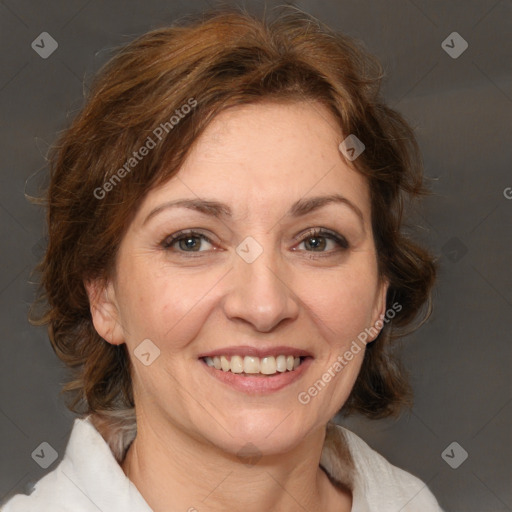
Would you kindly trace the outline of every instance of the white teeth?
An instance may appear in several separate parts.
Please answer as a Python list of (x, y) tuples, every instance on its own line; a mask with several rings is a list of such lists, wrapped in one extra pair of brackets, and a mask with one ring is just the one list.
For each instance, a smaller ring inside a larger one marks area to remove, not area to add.
[(287, 369), (286, 360), (286, 356), (282, 355), (276, 357), (276, 368), (278, 372), (285, 372)]
[(245, 356), (244, 359), (244, 372), (250, 374), (260, 373), (260, 363), (259, 358), (250, 356)]
[(261, 359), (261, 373), (267, 375), (275, 374), (277, 369), (276, 365), (276, 361), (275, 357), (271, 356), (267, 357), (265, 357)]
[(239, 356), (232, 356), (231, 358), (230, 365), (230, 369), (232, 373), (242, 373), (244, 370), (243, 363), (243, 359)]
[(225, 356), (221, 356), (221, 369), (224, 371), (229, 371), (230, 369), (230, 363), (226, 357)]
[(205, 357), (204, 359), (207, 365), (214, 368), (225, 372), (230, 371), (236, 374), (244, 373), (247, 374), (254, 374), (273, 375), (278, 372), (281, 373), (295, 370), (301, 363), (301, 358), (290, 355), (268, 356), (261, 358), (253, 356), (241, 356), (235, 355), (228, 359), (228, 356), (223, 356)]

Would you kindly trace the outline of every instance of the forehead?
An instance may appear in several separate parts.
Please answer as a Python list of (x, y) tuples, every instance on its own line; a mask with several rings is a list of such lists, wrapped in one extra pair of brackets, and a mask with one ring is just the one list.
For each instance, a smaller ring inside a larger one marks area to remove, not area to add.
[(252, 210), (267, 214), (277, 211), (303, 197), (314, 195), (341, 193), (358, 205), (362, 211), (368, 213), (370, 207), (366, 179), (344, 161), (338, 148), (343, 136), (334, 116), (323, 105), (313, 102), (263, 103), (239, 106), (228, 109), (216, 116), (195, 143), (187, 159), (174, 177), (149, 193), (141, 210), (145, 211), (157, 202), (172, 199), (213, 197), (232, 206), (241, 217), (246, 217)]

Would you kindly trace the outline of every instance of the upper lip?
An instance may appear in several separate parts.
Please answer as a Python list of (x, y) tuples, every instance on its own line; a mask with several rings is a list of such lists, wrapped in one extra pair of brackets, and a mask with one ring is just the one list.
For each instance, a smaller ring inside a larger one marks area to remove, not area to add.
[(198, 358), (221, 356), (232, 356), (236, 355), (243, 356), (250, 356), (262, 358), (268, 356), (291, 355), (295, 357), (312, 357), (312, 355), (309, 351), (289, 346), (272, 346), (267, 348), (250, 346), (231, 346), (213, 350), (199, 354)]

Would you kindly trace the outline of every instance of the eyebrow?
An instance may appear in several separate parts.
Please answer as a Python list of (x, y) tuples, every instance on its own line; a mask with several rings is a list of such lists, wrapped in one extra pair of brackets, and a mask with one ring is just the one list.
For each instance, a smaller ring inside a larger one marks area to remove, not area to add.
[[(150, 219), (166, 209), (173, 208), (185, 208), (200, 212), (200, 213), (218, 218), (223, 217), (232, 217), (232, 210), (228, 205), (214, 200), (196, 199), (180, 199), (164, 203), (153, 209), (145, 219), (143, 225), (147, 223)], [(300, 199), (293, 204), (285, 216), (292, 217), (298, 217), (306, 215), (329, 204), (343, 204), (349, 207), (359, 218), (364, 225), (364, 217), (362, 211), (355, 204), (345, 197), (339, 194), (332, 194), (332, 195), (308, 197)]]

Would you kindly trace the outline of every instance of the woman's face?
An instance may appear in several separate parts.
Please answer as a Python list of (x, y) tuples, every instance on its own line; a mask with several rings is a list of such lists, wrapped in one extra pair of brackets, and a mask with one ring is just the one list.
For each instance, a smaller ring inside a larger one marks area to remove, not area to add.
[[(345, 163), (337, 147), (344, 138), (336, 130), (336, 121), (324, 107), (316, 103), (262, 104), (232, 108), (218, 115), (203, 134), (177, 175), (145, 197), (119, 248), (115, 276), (92, 313), (97, 331), (110, 343), (126, 343), (133, 366), (132, 375), (138, 414), (160, 432), (172, 427), (235, 454), (249, 442), (262, 453), (278, 453), (296, 446), (307, 434), (332, 418), (348, 397), (362, 363), (364, 346), (358, 352), (352, 342), (384, 314), (386, 285), (379, 280), (371, 224), (369, 191), (365, 179)], [(301, 365), (290, 371), (286, 364), (300, 356)]]

